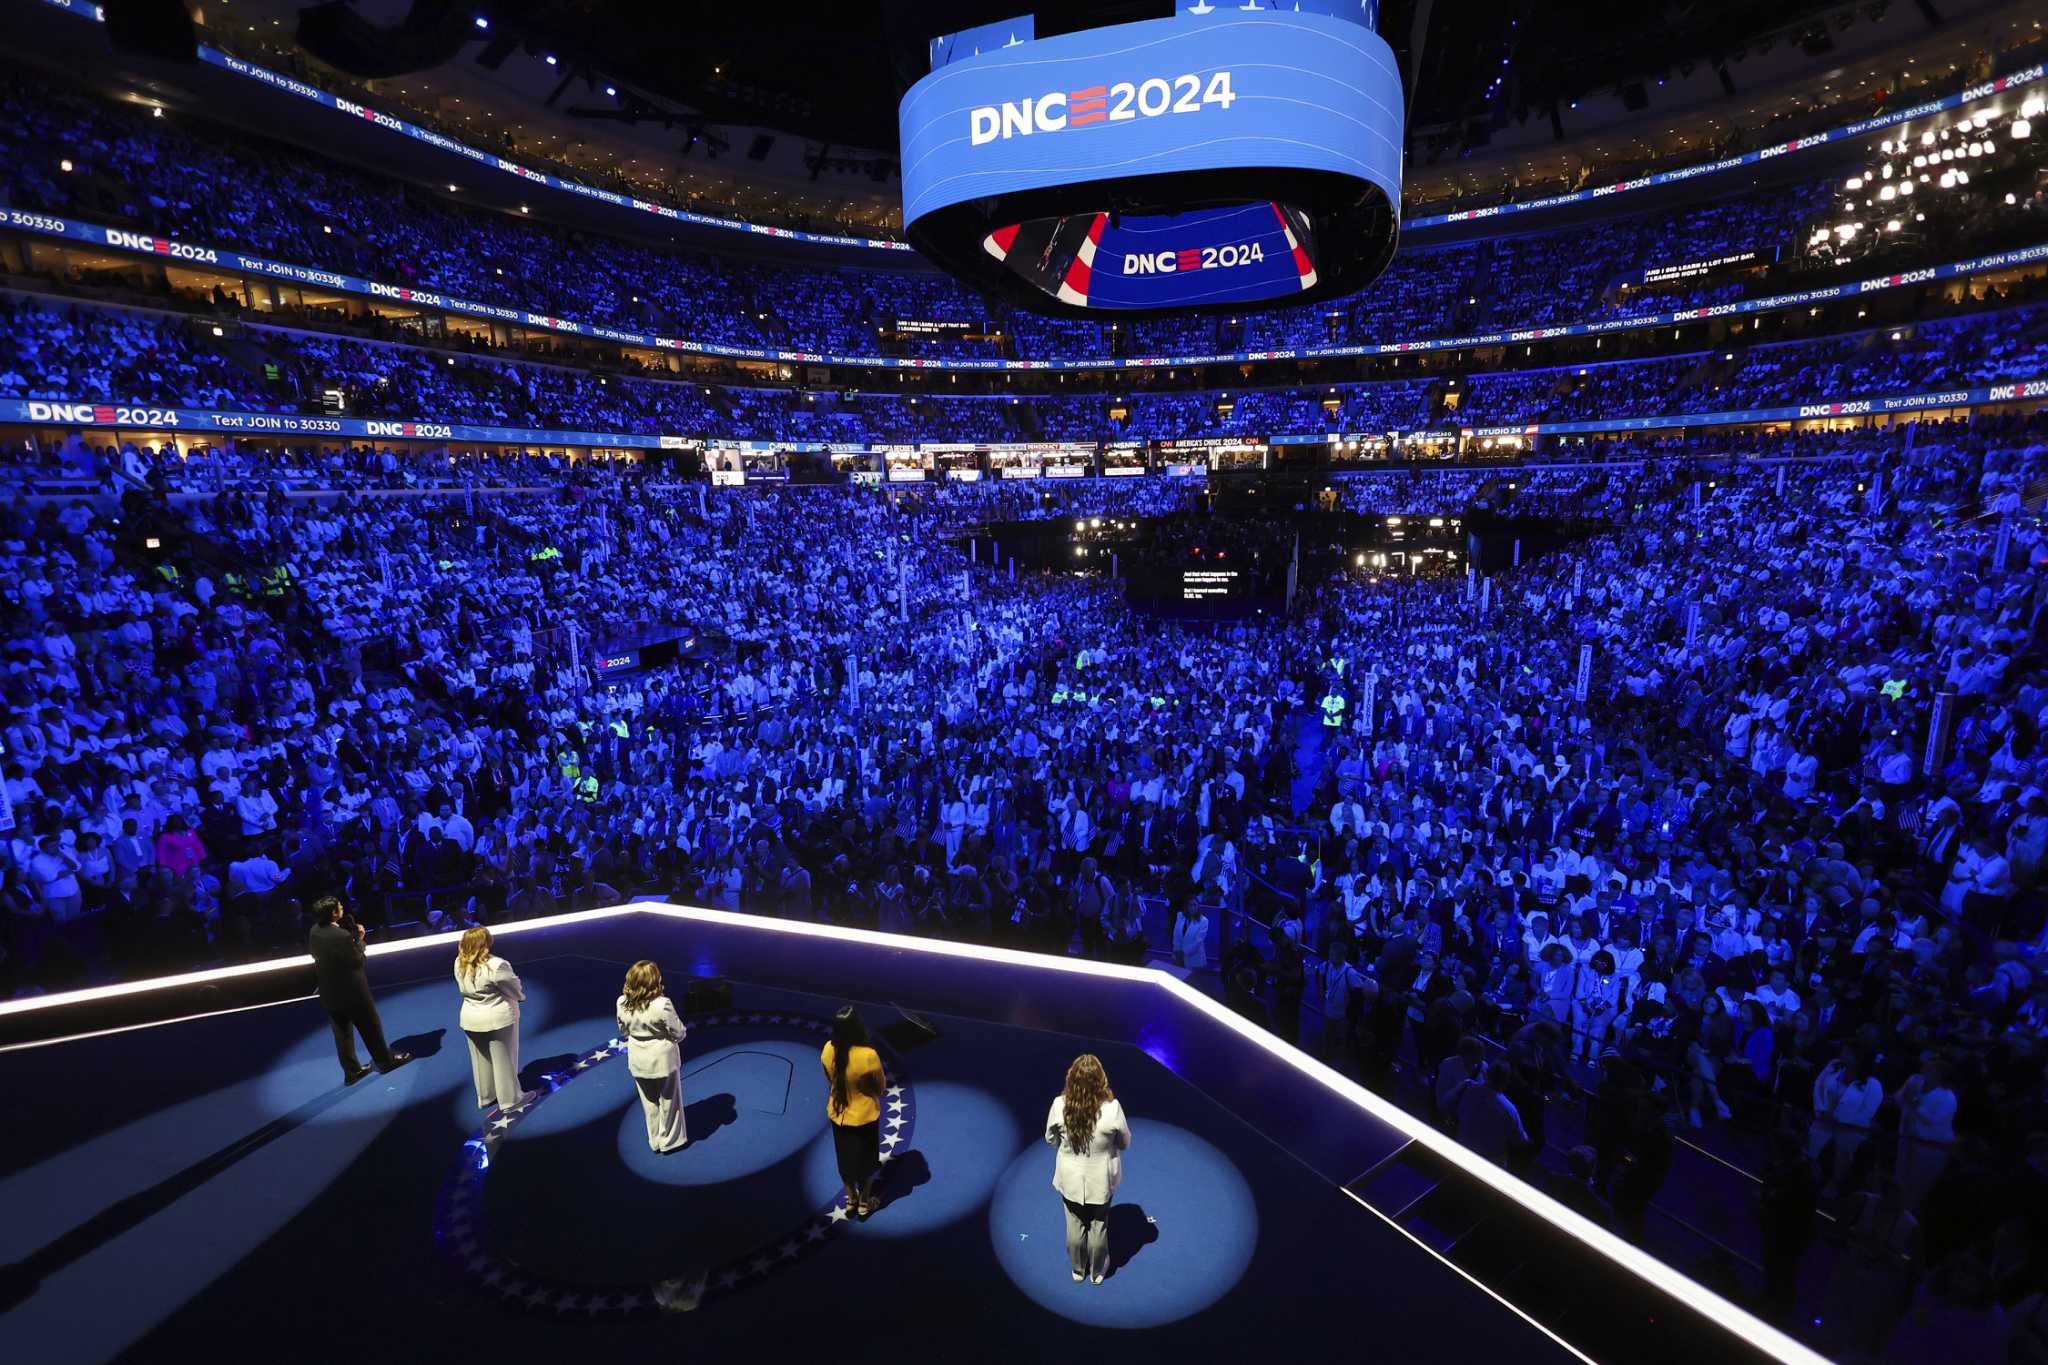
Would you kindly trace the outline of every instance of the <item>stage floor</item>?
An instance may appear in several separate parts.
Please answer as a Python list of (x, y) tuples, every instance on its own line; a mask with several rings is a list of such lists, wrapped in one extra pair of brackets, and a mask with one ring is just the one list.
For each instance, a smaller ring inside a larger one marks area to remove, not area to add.
[[(1569, 1360), (1566, 1350), (1345, 1196), (1337, 1183), (1359, 1171), (1355, 1141), (1290, 1153), (1137, 1046), (934, 1013), (928, 1042), (885, 1001), (860, 1002), (891, 1072), (884, 1207), (863, 1225), (842, 1216), (816, 1052), (837, 999), (736, 981), (733, 1012), (694, 1022), (684, 1053), (689, 1147), (652, 1156), (609, 1016), (627, 960), (600, 935), (551, 932), (501, 943), (528, 984), (521, 1068), (546, 1096), (497, 1131), (477, 1111), (444, 950), (409, 953), (377, 995), (388, 1035), (417, 1058), (398, 1072), (343, 1089), (324, 1015), (308, 1000), (0, 1053), (9, 1120), (0, 1130), (0, 1262), (8, 1263), (0, 1356), (33, 1362), (228, 1358), (553, 1360), (596, 1349), (684, 1349), (857, 1360), (1065, 1360), (1113, 1346), (1198, 1360), (1254, 1359), (1277, 1347), (1326, 1346), (1398, 1361)], [(1100, 1054), (1135, 1130), (1111, 1231), (1115, 1273), (1101, 1288), (1071, 1282), (1042, 1123), (1067, 1064), (1081, 1050)], [(679, 949), (666, 964), (674, 985), (689, 961)]]

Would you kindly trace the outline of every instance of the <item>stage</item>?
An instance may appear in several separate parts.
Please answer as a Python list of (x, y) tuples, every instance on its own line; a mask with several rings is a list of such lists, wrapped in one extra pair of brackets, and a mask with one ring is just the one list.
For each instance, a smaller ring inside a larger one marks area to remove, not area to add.
[[(1400, 1362), (1586, 1357), (1366, 1207), (1342, 1187), (1397, 1155), (1414, 1136), (1344, 1100), (1144, 971), (1009, 962), (1009, 957), (702, 912), (622, 912), (501, 931), (498, 947), (527, 982), (521, 1069), (540, 1099), (490, 1122), (477, 1110), (445, 945), (386, 944), (370, 960), (386, 1034), (415, 1061), (345, 1089), (323, 1012), (302, 991), (296, 969), (0, 1014), (0, 1073), (10, 1116), (0, 1136), (0, 1338), (10, 1359), (56, 1362), (184, 1358), (413, 1359), (486, 1350), (494, 1359), (553, 1360), (590, 1350), (676, 1349), (873, 1359), (1030, 1360), (1114, 1347), (1203, 1359), (1249, 1359), (1280, 1344), (1370, 1348)], [(1135, 1133), (1111, 1225), (1114, 1272), (1102, 1287), (1071, 1282), (1042, 1123), (1068, 1062), (1082, 1050), (1101, 1056)], [(643, 955), (659, 961), (677, 995), (685, 976), (719, 974), (733, 981), (732, 1007), (690, 1017), (683, 1064), (689, 1146), (652, 1155), (610, 1014), (626, 965)], [(831, 1011), (850, 999), (864, 1011), (888, 1068), (881, 1209), (863, 1224), (847, 1217), (838, 1190), (817, 1055)]]

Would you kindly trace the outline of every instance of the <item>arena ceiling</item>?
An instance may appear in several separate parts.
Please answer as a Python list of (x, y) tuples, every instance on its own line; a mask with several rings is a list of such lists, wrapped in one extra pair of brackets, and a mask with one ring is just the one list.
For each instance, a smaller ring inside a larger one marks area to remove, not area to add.
[[(893, 149), (898, 95), (925, 70), (928, 37), (1029, 12), (1040, 34), (1170, 13), (1174, 0), (851, 0), (828, 6), (580, 0), (336, 0), (300, 9), (300, 42), (339, 67), (385, 65), (362, 76), (394, 74), (377, 34), (403, 35), (422, 58), (437, 47), (477, 43), (486, 62), (491, 48), (543, 50), (560, 58), (562, 72), (591, 71), (641, 93), (656, 109), (591, 102), (579, 107), (591, 118), (619, 120), (686, 111), (711, 123), (768, 128), (843, 147)], [(1875, 21), (1893, 4), (1935, 11), (1933, 0), (1578, 0), (1382, 0), (1381, 28), (1411, 75), (1411, 126), (1523, 118), (1597, 89), (1737, 59), (1767, 41), (1818, 48), (1860, 18)], [(475, 31), (478, 14), (489, 19), (488, 32)]]
[[(50, 65), (99, 72), (113, 84), (218, 115), (221, 97), (189, 57), (195, 32), (250, 59), (421, 122), (470, 145), (685, 204), (777, 223), (890, 233), (900, 230), (895, 113), (900, 91), (924, 72), (928, 36), (1030, 12), (1040, 33), (1157, 15), (1173, 0), (864, 0), (796, 7), (663, 0), (105, 0), (105, 33), (82, 31), (61, 9), (22, 0), (21, 50)], [(1590, 177), (1720, 153), (1781, 119), (1880, 108), (1916, 85), (1946, 89), (1968, 78), (1985, 54), (2027, 39), (2041, 28), (2037, 5), (2017, 0), (1382, 0), (1381, 26), (1409, 75), (1407, 200), (1415, 213), (1582, 185)], [(332, 131), (273, 110), (257, 121), (331, 152)], [(113, 14), (156, 16), (142, 31), (116, 35)]]

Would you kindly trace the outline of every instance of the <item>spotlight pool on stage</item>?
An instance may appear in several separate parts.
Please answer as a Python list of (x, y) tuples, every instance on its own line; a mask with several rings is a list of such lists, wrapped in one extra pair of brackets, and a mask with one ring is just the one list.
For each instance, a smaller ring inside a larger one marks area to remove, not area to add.
[[(109, 1033), (89, 1022), (24, 1042), (36, 1014), (0, 1011), (0, 1078), (12, 1105), (0, 1138), (5, 1358), (65, 1362), (215, 1358), (226, 1340), (242, 1355), (398, 1360), (459, 1355), (487, 1340), (494, 1359), (552, 1361), (592, 1351), (671, 1351), (682, 1310), (691, 1351), (831, 1353), (839, 1360), (1071, 1358), (1076, 1350), (1138, 1349), (1195, 1360), (1259, 1358), (1279, 1344), (1354, 1348), (1362, 1326), (1388, 1359), (1451, 1362), (1495, 1354), (1536, 1363), (1585, 1357), (1362, 1208), (1338, 1185), (1400, 1149), (1405, 1138), (1167, 1000), (1149, 976), (1077, 975), (873, 936), (849, 941), (778, 923), (660, 913), (587, 916), (500, 929), (499, 947), (530, 986), (521, 1078), (542, 1097), (511, 1116), (477, 1112), (446, 944), (386, 945), (369, 964), (388, 1036), (417, 1059), (399, 1072), (342, 1088), (323, 1014), (279, 973), (273, 1002), (191, 1011), (168, 985), (157, 1016)], [(1071, 1283), (1042, 1124), (1069, 1061), (1082, 1050), (1101, 1056), (1135, 1131), (1112, 1233), (1118, 1270), (1102, 1287)], [(690, 1023), (684, 1058), (688, 1147), (651, 1154), (610, 1013), (627, 964), (644, 956), (668, 966), (672, 988), (695, 966), (734, 981), (732, 1008)], [(863, 1225), (840, 1204), (818, 1056), (832, 1011), (849, 998), (861, 1006), (891, 1075), (880, 1210)], [(935, 1024), (936, 1038), (904, 1023), (897, 1003)]]

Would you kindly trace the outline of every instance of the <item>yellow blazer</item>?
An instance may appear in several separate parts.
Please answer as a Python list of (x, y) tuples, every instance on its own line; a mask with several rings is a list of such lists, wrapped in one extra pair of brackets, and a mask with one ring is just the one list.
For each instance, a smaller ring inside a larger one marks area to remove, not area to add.
[(854, 1047), (848, 1060), (847, 1079), (848, 1102), (844, 1109), (836, 1109), (829, 1087), (833, 1075), (835, 1059), (834, 1045), (827, 1043), (822, 1050), (821, 1060), (828, 1083), (827, 1114), (832, 1123), (844, 1126), (858, 1126), (878, 1122), (881, 1116), (880, 1101), (886, 1087), (886, 1079), (879, 1054), (870, 1047)]

